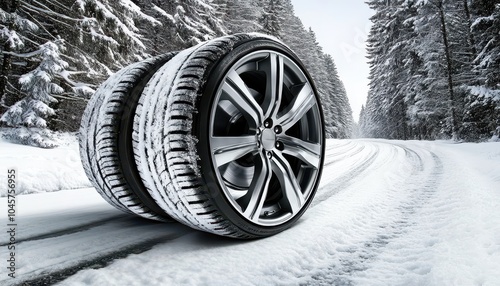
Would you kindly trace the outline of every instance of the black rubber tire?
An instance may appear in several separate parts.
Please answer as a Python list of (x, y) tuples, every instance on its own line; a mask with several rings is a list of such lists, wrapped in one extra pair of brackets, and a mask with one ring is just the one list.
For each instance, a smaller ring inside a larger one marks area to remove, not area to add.
[(171, 220), (164, 210), (157, 205), (145, 189), (136, 168), (132, 150), (132, 135), (133, 119), (139, 98), (146, 84), (158, 69), (176, 55), (176, 51), (129, 65), (113, 75), (101, 85), (90, 100), (82, 117), (79, 140), (81, 158), (86, 174), (97, 191), (105, 200), (118, 209), (128, 213), (133, 213), (146, 218), (163, 221)]
[[(253, 224), (240, 215), (231, 205), (227, 198), (223, 195), (212, 165), (211, 151), (208, 146), (208, 120), (215, 90), (229, 66), (243, 55), (261, 49), (276, 50), (286, 54), (304, 70), (304, 66), (293, 52), (280, 42), (257, 34), (238, 34), (211, 40), (181, 52), (155, 74), (144, 89), (134, 120), (134, 154), (141, 178), (147, 190), (160, 207), (169, 215), (180, 222), (194, 228), (224, 236), (247, 239), (264, 237), (276, 234), (290, 227), (300, 218), (312, 200), (319, 183), (319, 178), (314, 184), (312, 192), (300, 213), (288, 221), (277, 226), (265, 226)], [(315, 96), (319, 106), (319, 97), (313, 85)], [(324, 155), (324, 136), (320, 145)], [(318, 106), (323, 123), (321, 108)], [(312, 84), (312, 79), (307, 75)]]

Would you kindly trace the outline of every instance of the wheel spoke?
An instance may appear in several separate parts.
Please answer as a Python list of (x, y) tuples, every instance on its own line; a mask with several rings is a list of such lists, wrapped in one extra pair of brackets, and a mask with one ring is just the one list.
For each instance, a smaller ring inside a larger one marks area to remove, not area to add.
[(211, 146), (218, 168), (230, 162), (238, 159), (248, 154), (257, 150), (257, 141), (256, 137), (252, 135), (247, 136), (229, 137), (230, 136), (214, 137), (211, 138)]
[(287, 204), (292, 214), (296, 214), (300, 210), (304, 203), (305, 199), (294, 173), (290, 165), (286, 159), (280, 153), (275, 153), (272, 159), (272, 165), (273, 171), (276, 175), (280, 183), (281, 187), (285, 200), (285, 204)]
[(239, 75), (235, 71), (231, 71), (228, 75), (227, 78), (222, 87), (223, 92), (227, 95), (227, 99), (229, 99), (247, 119), (248, 121), (253, 123), (257, 126), (260, 126), (262, 122), (264, 117), (262, 108), (260, 106), (256, 101)]
[(284, 145), (283, 153), (290, 155), (299, 159), (310, 166), (318, 170), (321, 156), (321, 145), (316, 143), (312, 143), (293, 137), (287, 135), (283, 135), (278, 138)]
[(264, 109), (266, 110), (265, 117), (268, 118), (274, 118), (278, 112), (281, 102), (283, 86), (284, 74), (284, 62), (282, 57), (276, 54), (271, 53), (267, 60), (259, 64), (259, 70), (263, 70), (267, 74), (266, 87), (266, 94), (264, 102)]
[(255, 167), (255, 175), (248, 190), (247, 194), (237, 201), (243, 206), (244, 206), (243, 211), (244, 216), (255, 222), (259, 221), (260, 214), (266, 198), (270, 181), (272, 176), (272, 169), (269, 160), (265, 156), (261, 155), (259, 160), (257, 160)]
[(305, 83), (299, 93), (290, 104), (283, 112), (283, 115), (278, 118), (279, 122), (283, 128), (284, 131), (288, 130), (291, 127), (305, 115), (316, 103), (315, 97), (312, 88), (309, 83)]

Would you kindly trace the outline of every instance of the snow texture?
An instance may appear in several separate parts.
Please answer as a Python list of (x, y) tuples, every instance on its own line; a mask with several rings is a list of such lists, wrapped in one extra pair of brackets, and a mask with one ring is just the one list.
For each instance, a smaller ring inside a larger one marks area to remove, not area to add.
[[(179, 224), (160, 224), (124, 214), (108, 205), (93, 189), (85, 189), (19, 196), (18, 219), (24, 227), (18, 238), (20, 242), (17, 279), (9, 279), (3, 267), (0, 274), (0, 284), (7, 285), (29, 281), (40, 282), (39, 278), (75, 270), (60, 285), (430, 285), (498, 285), (500, 257), (500, 195), (498, 187), (500, 182), (500, 143), (454, 144), (449, 141), (433, 142), (370, 140), (329, 140), (322, 181), (310, 209), (294, 227), (278, 235), (261, 240), (245, 241), (232, 240), (192, 230)], [(10, 153), (0, 153), (1, 162), (12, 153), (18, 158), (13, 165), (22, 179), (31, 166), (29, 157), (20, 157), (28, 146), (10, 145)], [(39, 157), (59, 149), (38, 151)], [(64, 158), (52, 158), (52, 163), (63, 164)], [(6, 257), (6, 248), (2, 247), (0, 257)], [(6, 244), (6, 236), (1, 236), (0, 244)], [(1, 197), (0, 204), (5, 205), (7, 200)], [(73, 153), (78, 153), (74, 144)]]
[[(62, 146), (52, 149), (42, 149), (34, 147), (14, 144), (0, 138), (0, 172), (6, 174), (8, 169), (13, 168), (17, 169), (19, 176), (19, 180), (16, 188), (17, 194), (25, 194), (57, 191), (63, 189), (72, 189), (92, 186), (91, 185), (85, 174), (81, 164), (78, 148), (78, 143), (74, 135), (60, 134), (56, 141)], [(3, 182), (0, 186), (0, 196), (6, 196), (7, 190), (7, 184)]]

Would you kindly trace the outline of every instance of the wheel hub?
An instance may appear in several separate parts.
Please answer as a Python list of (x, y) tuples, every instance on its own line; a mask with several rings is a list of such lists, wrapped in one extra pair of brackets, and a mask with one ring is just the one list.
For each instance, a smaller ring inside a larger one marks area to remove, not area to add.
[(276, 141), (276, 135), (272, 129), (267, 129), (266, 127), (261, 133), (261, 135), (259, 139), (262, 146), (266, 151), (270, 151), (271, 150), (275, 147)]

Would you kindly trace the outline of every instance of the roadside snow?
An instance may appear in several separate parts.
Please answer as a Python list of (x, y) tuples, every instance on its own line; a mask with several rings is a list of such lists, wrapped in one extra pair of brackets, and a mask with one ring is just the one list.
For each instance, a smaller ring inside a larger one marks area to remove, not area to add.
[(4, 181), (6, 177), (7, 170), (13, 168), (17, 170), (18, 182), (16, 189), (16, 194), (24, 194), (57, 191), (63, 189), (70, 189), (86, 187), (90, 187), (91, 185), (85, 174), (81, 163), (76, 136), (69, 134), (62, 134), (60, 140), (62, 146), (52, 149), (45, 149), (22, 145), (12, 143), (0, 138), (0, 173), (2, 177), (0, 180), (0, 196), (3, 197), (7, 194), (7, 185)]

